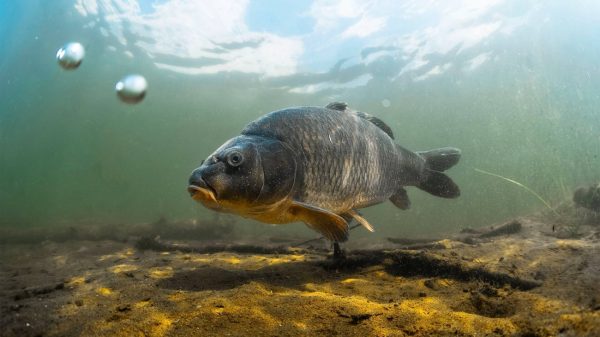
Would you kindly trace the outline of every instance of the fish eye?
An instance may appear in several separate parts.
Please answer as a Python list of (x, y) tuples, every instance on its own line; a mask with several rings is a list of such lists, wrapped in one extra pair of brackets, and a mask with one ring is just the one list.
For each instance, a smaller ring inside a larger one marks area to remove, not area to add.
[(235, 167), (241, 165), (244, 159), (243, 154), (238, 151), (231, 151), (227, 156), (227, 162), (230, 166)]

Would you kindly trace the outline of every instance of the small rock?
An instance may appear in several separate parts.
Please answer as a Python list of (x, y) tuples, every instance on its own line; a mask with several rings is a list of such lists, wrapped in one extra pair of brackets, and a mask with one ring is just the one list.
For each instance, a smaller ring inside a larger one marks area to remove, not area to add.
[(126, 312), (131, 310), (131, 306), (128, 304), (124, 304), (126, 305), (120, 305), (115, 309), (119, 312)]
[(434, 279), (429, 279), (424, 281), (424, 285), (428, 288), (433, 290), (437, 290), (438, 288), (437, 284)]

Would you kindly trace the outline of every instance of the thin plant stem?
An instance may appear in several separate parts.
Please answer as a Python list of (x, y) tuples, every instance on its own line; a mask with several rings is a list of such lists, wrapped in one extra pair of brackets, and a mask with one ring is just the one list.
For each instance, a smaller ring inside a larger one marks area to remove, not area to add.
[(548, 202), (532, 189), (517, 181), (500, 175), (476, 168), (474, 168), (475, 171), (484, 174), (496, 177), (512, 183), (524, 189), (533, 195), (538, 199), (549, 209), (558, 217), (559, 217), (559, 215), (556, 211)]

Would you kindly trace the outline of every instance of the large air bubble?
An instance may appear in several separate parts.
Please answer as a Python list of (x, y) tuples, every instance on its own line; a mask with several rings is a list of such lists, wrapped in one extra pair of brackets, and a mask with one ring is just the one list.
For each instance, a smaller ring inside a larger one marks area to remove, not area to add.
[(128, 75), (123, 78), (116, 84), (115, 89), (119, 98), (124, 102), (132, 104), (138, 103), (144, 99), (147, 90), (148, 84), (146, 80), (143, 76), (136, 74), (131, 74), (133, 75)]
[(73, 70), (78, 68), (81, 64), (84, 58), (85, 54), (85, 49), (81, 43), (75, 42), (71, 42), (66, 44), (57, 51), (56, 57), (59, 64), (63, 69), (69, 70)]

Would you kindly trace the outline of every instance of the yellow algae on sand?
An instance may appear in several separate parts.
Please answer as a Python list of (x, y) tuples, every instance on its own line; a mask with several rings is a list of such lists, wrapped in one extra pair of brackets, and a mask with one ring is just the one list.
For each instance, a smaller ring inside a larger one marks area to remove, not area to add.
[(135, 303), (134, 304), (134, 308), (143, 308), (148, 306), (152, 303), (148, 300), (141, 300), (143, 301), (139, 301)]
[(103, 255), (98, 258), (98, 261), (105, 261), (113, 259), (126, 259), (132, 256), (135, 252), (136, 251), (132, 248), (127, 248), (120, 251), (116, 252), (112, 254), (107, 254)]
[(561, 249), (570, 250), (578, 250), (584, 248), (584, 244), (579, 240), (571, 239), (560, 239), (562, 240), (557, 240), (556, 243), (557, 248)]
[(295, 262), (301, 262), (306, 261), (306, 256), (301, 254), (279, 255), (243, 255), (228, 253), (216, 253), (211, 255), (205, 254), (192, 257), (189, 254), (183, 257), (186, 260), (196, 264), (209, 265), (224, 268), (242, 268), (250, 270), (256, 270), (264, 267)]
[(107, 287), (101, 287), (96, 290), (98, 294), (105, 296), (110, 296), (114, 294), (113, 290)]
[(166, 314), (156, 312), (151, 314), (148, 320), (151, 326), (150, 330), (148, 334), (150, 336), (164, 336), (173, 323), (172, 319), (168, 318)]
[[(294, 262), (305, 261), (305, 256), (303, 255), (284, 255), (286, 256), (273, 257), (269, 257), (265, 259), (263, 258), (265, 262), (269, 265), (274, 265), (284, 263)], [(261, 258), (260, 256), (255, 256), (256, 259)]]
[(559, 321), (565, 325), (571, 325), (576, 327), (580, 331), (585, 332), (589, 335), (592, 336), (593, 331), (598, 329), (598, 324), (600, 321), (600, 311), (596, 311), (589, 313), (565, 314), (560, 316), (560, 320)]
[(165, 266), (167, 267), (155, 267), (150, 269), (149, 272), (150, 277), (154, 279), (161, 279), (171, 277), (173, 274), (173, 268), (169, 266)]
[(79, 286), (85, 283), (85, 279), (86, 280), (84, 276), (77, 276), (73, 277), (69, 280), (66, 283), (70, 286)]
[(357, 278), (348, 278), (341, 281), (342, 284), (350, 284), (363, 283), (367, 282), (366, 280)]
[(118, 264), (120, 265), (116, 265), (110, 268), (110, 271), (116, 274), (121, 273), (129, 272), (137, 270), (139, 267), (134, 265), (128, 264)]
[[(111, 250), (101, 246), (96, 255), (86, 252), (76, 269), (62, 275), (67, 290), (54, 291), (41, 296), (45, 302), (54, 299), (63, 306), (56, 312), (60, 318), (44, 335), (53, 336), (292, 336), (501, 336), (535, 335), (542, 337), (559, 335), (564, 330), (566, 335), (600, 336), (600, 299), (593, 286), (599, 282), (594, 268), (598, 265), (598, 243), (574, 244), (568, 240), (563, 246), (579, 248), (559, 249), (555, 243), (557, 238), (539, 236), (536, 241), (518, 240), (508, 236), (475, 246), (451, 243), (450, 248), (414, 254), (406, 251), (375, 251), (366, 264), (361, 258), (370, 253), (355, 253), (359, 266), (346, 265), (342, 268), (332, 268), (326, 255), (321, 253), (276, 255), (224, 253), (203, 254), (171, 252), (167, 261), (161, 252), (146, 251), (141, 259), (111, 260), (98, 264), (99, 256), (116, 257), (127, 252), (124, 243)], [(503, 282), (516, 277), (532, 282), (533, 289)], [(490, 281), (489, 271), (506, 276), (499, 283)], [(459, 265), (459, 274), (452, 273), (451, 265)], [(436, 260), (449, 267), (435, 269)], [(23, 315), (29, 307), (23, 306), (18, 314)], [(77, 259), (63, 252), (69, 262)], [(353, 254), (349, 252), (346, 259), (352, 263)], [(403, 264), (406, 259), (415, 262)]]
[(530, 297), (532, 311), (538, 313), (559, 313), (565, 310), (565, 302), (558, 300), (549, 298), (534, 296), (527, 296)]
[(135, 315), (125, 315), (120, 313), (111, 315), (105, 319), (95, 320), (86, 325), (80, 335), (87, 336), (99, 336), (122, 337), (136, 336), (147, 337), (164, 337), (172, 327), (174, 322), (167, 314), (153, 310), (139, 310), (141, 314)]
[(235, 265), (235, 264), (239, 264), (243, 261), (237, 257), (233, 256), (229, 256), (231, 257), (226, 257), (221, 260), (227, 263)]

